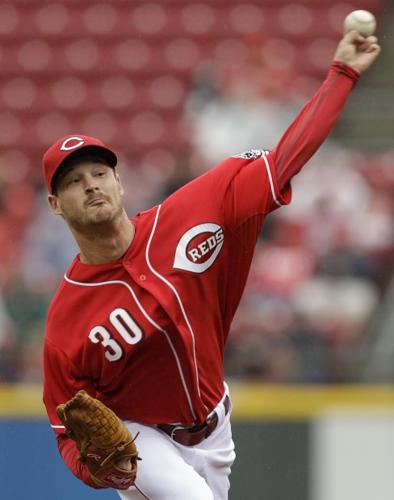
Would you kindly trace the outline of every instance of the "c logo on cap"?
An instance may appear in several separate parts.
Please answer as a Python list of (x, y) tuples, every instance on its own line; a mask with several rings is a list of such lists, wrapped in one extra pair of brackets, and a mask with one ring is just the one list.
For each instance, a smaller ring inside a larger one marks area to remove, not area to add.
[[(64, 151), (68, 151), (77, 148), (83, 144), (84, 144), (84, 140), (80, 137), (68, 137), (63, 143), (60, 149)], [(67, 144), (71, 141), (78, 141), (77, 143), (70, 145)]]

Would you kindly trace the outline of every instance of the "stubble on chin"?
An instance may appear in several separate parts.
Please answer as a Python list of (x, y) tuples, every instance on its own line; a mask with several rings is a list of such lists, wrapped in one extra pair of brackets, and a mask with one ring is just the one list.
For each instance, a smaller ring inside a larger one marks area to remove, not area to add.
[(88, 207), (82, 215), (72, 214), (68, 214), (67, 221), (69, 225), (79, 232), (88, 232), (112, 226), (121, 215), (124, 210), (120, 206), (115, 208), (111, 206), (105, 205), (104, 206), (94, 207)]

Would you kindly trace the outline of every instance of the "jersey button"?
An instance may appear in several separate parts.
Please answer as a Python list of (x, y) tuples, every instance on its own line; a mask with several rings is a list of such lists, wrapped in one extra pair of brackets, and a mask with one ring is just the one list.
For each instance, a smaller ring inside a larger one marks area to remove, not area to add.
[(140, 280), (142, 280), (142, 281), (146, 280), (146, 275), (145, 274), (141, 274), (140, 276)]

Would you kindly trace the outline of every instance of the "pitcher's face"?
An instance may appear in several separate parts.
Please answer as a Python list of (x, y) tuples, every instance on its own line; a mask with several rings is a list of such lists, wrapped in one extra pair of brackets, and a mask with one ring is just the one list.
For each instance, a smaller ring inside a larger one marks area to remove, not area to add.
[(69, 225), (81, 231), (85, 227), (102, 224), (109, 223), (116, 219), (123, 211), (122, 197), (123, 191), (118, 175), (112, 167), (99, 163), (87, 161), (78, 164), (65, 174), (58, 182), (56, 195), (49, 195), (48, 199), (52, 209), (57, 215), (62, 215)]

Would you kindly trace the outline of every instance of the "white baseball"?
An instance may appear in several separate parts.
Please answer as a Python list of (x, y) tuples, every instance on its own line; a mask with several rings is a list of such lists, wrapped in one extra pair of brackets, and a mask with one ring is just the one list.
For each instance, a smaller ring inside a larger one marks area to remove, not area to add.
[(376, 26), (376, 19), (374, 15), (370, 12), (365, 10), (355, 10), (350, 13), (345, 19), (344, 24), (344, 32), (347, 33), (348, 31), (355, 30), (359, 32), (362, 36), (367, 37), (371, 35), (375, 32)]

